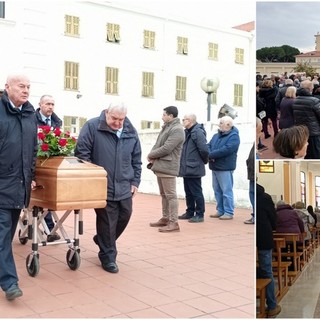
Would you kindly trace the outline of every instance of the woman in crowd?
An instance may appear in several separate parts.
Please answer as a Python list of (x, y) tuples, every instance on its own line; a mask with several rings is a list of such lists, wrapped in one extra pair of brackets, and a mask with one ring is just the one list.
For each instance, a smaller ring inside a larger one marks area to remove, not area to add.
[(292, 127), (294, 125), (294, 121), (293, 112), (292, 106), (296, 97), (296, 88), (295, 86), (291, 86), (289, 87), (288, 87), (285, 93), (285, 95), (282, 99), (279, 106), (280, 110), (279, 127), (281, 129)]

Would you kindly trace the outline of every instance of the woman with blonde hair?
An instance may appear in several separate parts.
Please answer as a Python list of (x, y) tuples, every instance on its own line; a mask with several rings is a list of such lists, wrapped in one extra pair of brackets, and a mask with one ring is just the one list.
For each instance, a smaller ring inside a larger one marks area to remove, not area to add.
[(295, 86), (291, 86), (287, 88), (285, 95), (282, 99), (279, 106), (280, 110), (279, 127), (279, 129), (282, 129), (291, 127), (294, 125), (294, 121), (293, 112), (292, 106), (296, 97), (296, 90), (297, 90)]

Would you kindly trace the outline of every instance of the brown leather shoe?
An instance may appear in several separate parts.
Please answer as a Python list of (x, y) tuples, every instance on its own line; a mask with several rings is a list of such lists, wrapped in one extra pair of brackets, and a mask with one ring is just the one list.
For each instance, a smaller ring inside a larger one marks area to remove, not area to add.
[(162, 217), (159, 221), (152, 223), (150, 223), (150, 226), (153, 227), (160, 227), (167, 226), (167, 225), (169, 221), (167, 218)]
[(164, 233), (173, 232), (179, 232), (180, 230), (180, 228), (178, 222), (169, 222), (167, 225), (160, 228), (159, 227), (159, 232), (166, 232)]

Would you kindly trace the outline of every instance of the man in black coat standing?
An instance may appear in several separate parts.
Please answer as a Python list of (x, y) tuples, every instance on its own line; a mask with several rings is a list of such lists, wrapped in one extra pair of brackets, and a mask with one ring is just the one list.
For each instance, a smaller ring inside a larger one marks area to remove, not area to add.
[(317, 98), (312, 96), (313, 88), (313, 83), (309, 80), (305, 80), (301, 82), (300, 87), (297, 91), (297, 97), (292, 105), (294, 121), (295, 125), (306, 125), (309, 131), (309, 135), (307, 151), (305, 159), (320, 159), (320, 100)]
[(182, 120), (185, 131), (185, 139), (182, 150), (180, 161), (180, 167), (179, 176), (183, 177), (185, 196), (186, 194), (186, 204), (187, 208), (185, 213), (179, 216), (178, 219), (186, 219), (191, 223), (198, 223), (204, 221), (205, 205), (201, 182), (201, 178), (205, 175), (205, 165), (208, 161), (208, 150), (206, 136), (206, 132), (202, 124), (197, 123), (196, 114), (186, 114)]
[(37, 126), (34, 107), (28, 101), (30, 89), (30, 81), (27, 76), (20, 74), (8, 75), (5, 86), (5, 90), (0, 99), (0, 210), (0, 285), (5, 294), (7, 300), (12, 300), (22, 296), (22, 292), (18, 285), (18, 277), (12, 249), (12, 242), (20, 216), (21, 211), (24, 207), (28, 207), (31, 193), (31, 188), (36, 186), (34, 174), (37, 150)]
[(257, 278), (270, 278), (271, 280), (266, 289), (266, 298), (268, 317), (273, 317), (281, 312), (281, 307), (277, 304), (277, 300), (275, 294), (275, 286), (272, 268), (272, 254), (274, 246), (273, 235), (273, 231), (276, 230), (276, 226), (277, 216), (275, 206), (270, 195), (266, 193), (264, 187), (256, 183), (256, 211), (257, 217), (256, 221), (257, 225), (256, 236), (256, 243), (258, 251), (258, 258), (259, 266), (257, 272)]

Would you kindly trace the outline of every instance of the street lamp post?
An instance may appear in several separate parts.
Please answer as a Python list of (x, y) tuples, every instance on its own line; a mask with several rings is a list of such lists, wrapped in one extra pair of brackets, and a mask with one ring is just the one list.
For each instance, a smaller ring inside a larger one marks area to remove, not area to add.
[(208, 94), (207, 99), (207, 121), (209, 122), (211, 119), (211, 97), (212, 93), (216, 91), (219, 86), (219, 79), (216, 77), (210, 78), (204, 77), (201, 81), (200, 85), (201, 85), (202, 90), (206, 92)]

